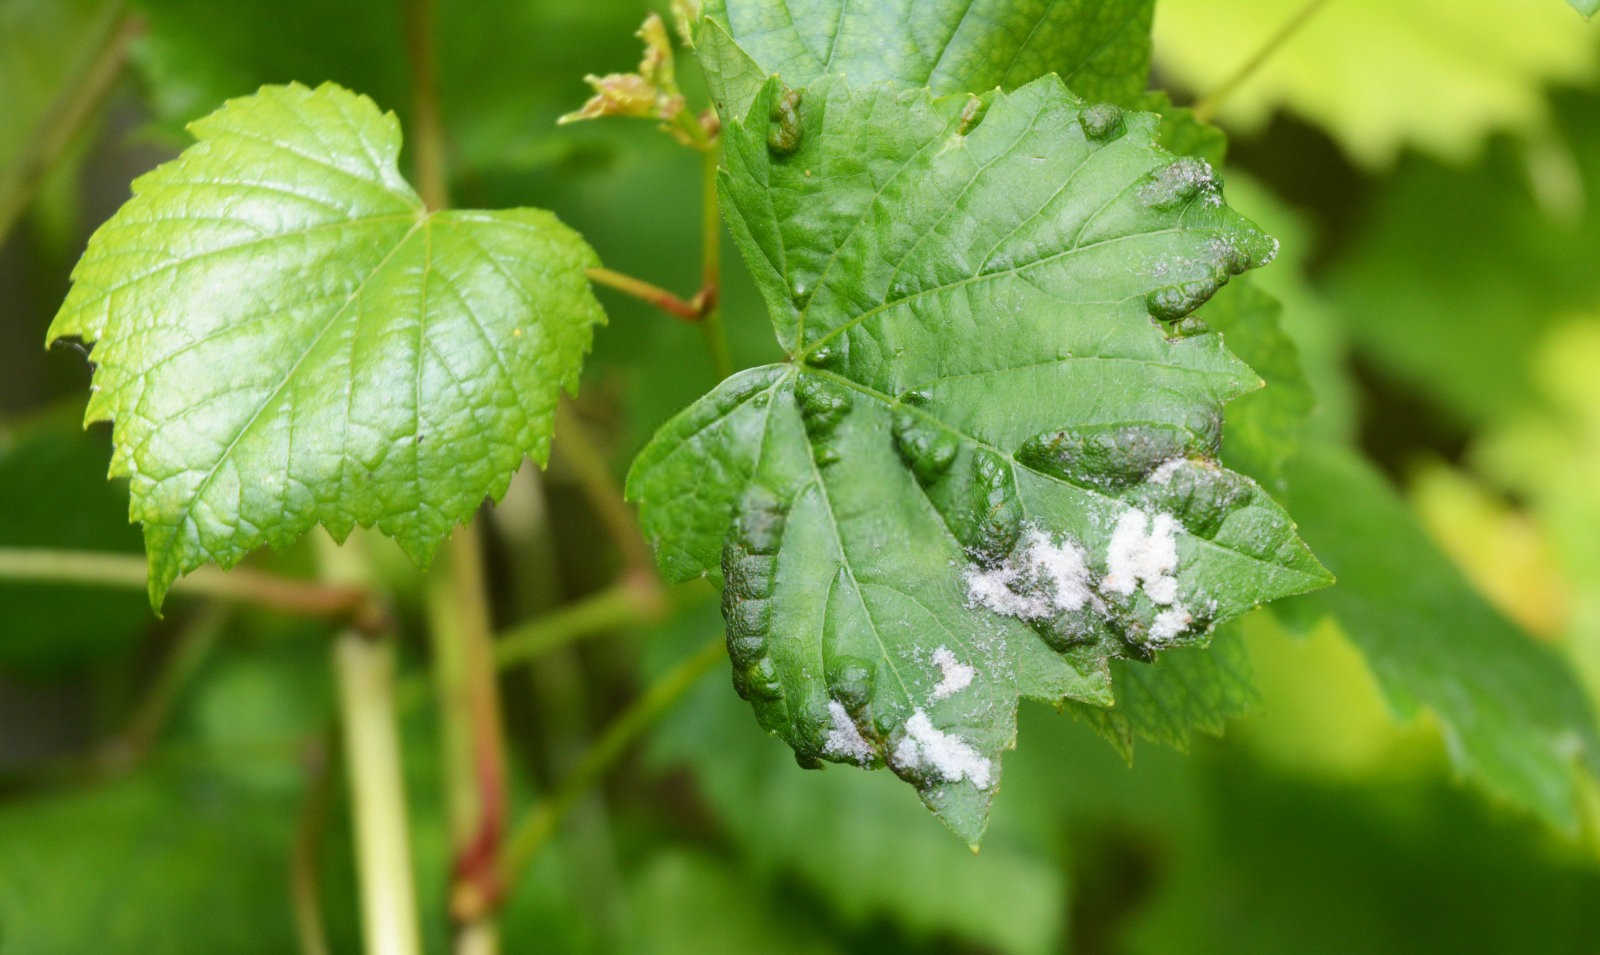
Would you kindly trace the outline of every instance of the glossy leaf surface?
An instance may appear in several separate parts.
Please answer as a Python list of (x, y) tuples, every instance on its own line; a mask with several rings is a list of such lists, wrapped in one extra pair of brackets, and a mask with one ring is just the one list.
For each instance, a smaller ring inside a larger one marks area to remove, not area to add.
[(131, 517), (143, 524), (154, 604), (177, 576), (209, 561), (230, 566), (259, 544), (284, 545), (320, 521), (340, 538), (356, 525), (377, 525), (420, 561), (488, 496), (499, 495), (524, 457), (546, 458), (558, 391), (574, 385), (595, 324), (604, 320), (583, 273), (596, 257), (577, 235), (542, 210), (428, 212), (398, 171), (399, 124), (369, 100), (333, 86), (286, 86), (234, 101), (191, 126), (200, 142), (134, 183), (134, 197), (93, 236), (49, 335), (94, 342), (95, 380), (87, 417), (114, 420), (113, 474), (131, 480)]

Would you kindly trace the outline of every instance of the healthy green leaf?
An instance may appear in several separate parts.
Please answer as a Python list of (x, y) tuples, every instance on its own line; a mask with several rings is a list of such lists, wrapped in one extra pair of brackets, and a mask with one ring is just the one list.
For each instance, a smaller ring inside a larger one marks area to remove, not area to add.
[(1155, 146), (1158, 117), (1085, 105), (1050, 76), (1010, 93), (936, 98), (922, 91), (820, 81), (796, 97), (770, 81), (744, 121), (728, 125), (722, 188), (731, 228), (767, 301), (780, 342), (794, 361), (739, 373), (665, 426), (634, 463), (628, 490), (671, 578), (721, 572), (736, 686), (805, 762), (887, 763), (969, 842), (980, 834), (1019, 697), (1111, 703), (1109, 659), (1206, 641), (1211, 625), (1275, 597), (1316, 588), (1329, 580), (1280, 508), (1250, 480), (1215, 464), (1222, 405), (1260, 382), (1213, 334), (1186, 317), (1232, 275), (1270, 259), (1273, 242), (1225, 207), (1208, 164), (1174, 157)]
[(1600, 742), (1594, 714), (1570, 668), (1554, 652), (1525, 635), (1494, 611), (1425, 536), (1408, 509), (1381, 477), (1349, 450), (1311, 446), (1290, 466), (1291, 501), (1309, 539), (1340, 578), (1339, 586), (1305, 600), (1297, 610), (1331, 614), (1365, 656), (1395, 711), (1408, 718), (1426, 706), (1440, 718), (1454, 763), (1490, 790), (1563, 826), (1574, 827), (1578, 815), (1573, 776), (1578, 760), (1600, 769)]
[(93, 342), (97, 370), (87, 418), (114, 420), (113, 474), (131, 479), (131, 517), (144, 524), (152, 600), (157, 606), (175, 577), (211, 560), (229, 567), (262, 543), (282, 547), (319, 521), (340, 538), (357, 525), (377, 525), (418, 561), (427, 561), (438, 540), (489, 496), (498, 496), (526, 455), (545, 460), (558, 391), (574, 387), (595, 324), (604, 320), (583, 273), (596, 257), (576, 234), (539, 209), (428, 212), (395, 167), (401, 140), (397, 122), (367, 99), (335, 87), (266, 87), (192, 124), (199, 143), (134, 183), (134, 197), (93, 236), (49, 335)]
[[(1368, 166), (1388, 165), (1405, 145), (1413, 145), (1450, 161), (1468, 160), (1488, 133), (1503, 130), (1529, 134), (1546, 124), (1545, 85), (1588, 82), (1597, 75), (1595, 32), (1548, 0), (1513, 5), (1497, 0), (1341, 0), (1323, 5), (1221, 102), (1218, 117), (1231, 128), (1260, 129), (1278, 108), (1286, 108), (1327, 129), (1352, 158)], [(1201, 94), (1217, 90), (1283, 27), (1306, 8), (1306, 0), (1161, 0), (1154, 26), (1156, 57), (1165, 76)]]
[(1570, 5), (1579, 12), (1585, 16), (1591, 17), (1598, 11), (1600, 11), (1600, 0), (1569, 0)]
[(906, 87), (928, 87), (936, 93), (978, 92), (996, 87), (1014, 88), (1054, 71), (1078, 94), (1093, 101), (1129, 102), (1144, 89), (1149, 69), (1153, 0), (1020, 0), (958, 0), (932, 5), (900, 0), (710, 0), (696, 40), (719, 109), (728, 119), (742, 116), (765, 80), (776, 73), (792, 86), (804, 86), (827, 74), (841, 74), (860, 87), (883, 82)]

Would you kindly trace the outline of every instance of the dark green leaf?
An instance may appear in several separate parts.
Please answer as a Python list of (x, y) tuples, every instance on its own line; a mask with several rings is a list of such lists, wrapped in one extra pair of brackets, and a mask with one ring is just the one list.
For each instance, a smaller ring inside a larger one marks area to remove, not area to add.
[[(1154, 145), (1158, 117), (1088, 107), (1049, 78), (983, 99), (820, 81), (793, 100), (769, 82), (744, 123), (729, 124), (723, 189), (733, 229), (793, 362), (740, 373), (666, 426), (638, 458), (628, 486), (673, 578), (722, 571), (736, 686), (805, 762), (826, 759), (895, 768), (967, 840), (978, 838), (1020, 697), (1110, 703), (1110, 659), (1207, 641), (1211, 623), (1328, 581), (1280, 508), (1254, 483), (1215, 464), (1223, 404), (1260, 381), (1189, 315), (1232, 275), (1271, 258), (1273, 242), (1224, 206), (1209, 165), (1174, 158)], [(1130, 574), (1134, 550), (1154, 562)]]

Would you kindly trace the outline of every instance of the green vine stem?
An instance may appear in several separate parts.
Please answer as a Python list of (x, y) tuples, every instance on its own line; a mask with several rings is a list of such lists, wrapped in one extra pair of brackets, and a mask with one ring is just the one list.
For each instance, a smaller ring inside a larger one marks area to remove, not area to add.
[(338, 637), (333, 650), (351, 806), (355, 825), (357, 866), (366, 952), (370, 955), (420, 955), (420, 946), (393, 688), (393, 649), (390, 642), (347, 630)]
[(506, 793), (503, 733), (480, 540), (475, 524), (468, 524), (453, 534), (445, 561), (430, 577), (428, 604), (434, 678), (443, 721), (446, 799), (453, 852), (451, 911), (457, 925), (457, 951), (486, 951), (493, 930), (490, 915), (500, 896), (492, 864), (504, 829)]
[(608, 268), (597, 267), (588, 269), (585, 273), (591, 282), (616, 290), (660, 309), (687, 322), (700, 322), (705, 318), (714, 301), (714, 290), (705, 286), (691, 299), (684, 299), (665, 289), (645, 281)]
[(725, 656), (726, 637), (720, 635), (706, 643), (693, 655), (680, 663), (654, 683), (613, 722), (551, 795), (528, 811), (515, 827), (505, 845), (498, 867), (501, 884), (509, 888), (552, 835), (560, 821), (626, 750), (628, 746), (685, 695), (695, 683)]
[(707, 147), (701, 154), (701, 220), (702, 290), (709, 290), (709, 304), (700, 322), (718, 379), (726, 379), (734, 370), (721, 315), (720, 296), (720, 249), (721, 223), (718, 205), (718, 172), (720, 149), (720, 136), (718, 142)]
[[(171, 592), (176, 596), (202, 597), (251, 604), (288, 614), (336, 619), (367, 630), (381, 629), (387, 615), (380, 600), (368, 588), (294, 579), (246, 568), (225, 571), (206, 566), (179, 580)], [(73, 584), (144, 590), (148, 579), (147, 563), (143, 556), (110, 553), (24, 548), (0, 548), (0, 578), (51, 584)]]

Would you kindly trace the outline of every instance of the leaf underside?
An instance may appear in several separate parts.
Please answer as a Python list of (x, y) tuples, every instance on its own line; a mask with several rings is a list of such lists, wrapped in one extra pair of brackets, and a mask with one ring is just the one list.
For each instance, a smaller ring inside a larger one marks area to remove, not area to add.
[(282, 547), (320, 521), (339, 539), (356, 526), (377, 525), (418, 561), (427, 561), (440, 538), (505, 486), (526, 455), (545, 460), (559, 390), (574, 386), (595, 325), (605, 320), (583, 274), (596, 258), (578, 235), (540, 209), (429, 212), (398, 171), (399, 123), (367, 99), (329, 84), (312, 90), (290, 84), (233, 101), (190, 126), (199, 142), (134, 183), (134, 197), (93, 235), (48, 337), (91, 341), (97, 370), (86, 419), (114, 421), (113, 475), (131, 479), (130, 517), (143, 524), (155, 606), (178, 576), (210, 560), (229, 567), (262, 543)]
[(1051, 75), (1009, 93), (951, 97), (823, 77), (794, 96), (768, 81), (742, 121), (728, 123), (721, 189), (731, 229), (764, 295), (789, 362), (739, 372), (665, 426), (636, 461), (627, 487), (670, 578), (720, 574), (736, 688), (807, 766), (826, 760), (892, 768), (961, 836), (976, 842), (999, 777), (999, 753), (1012, 746), (1018, 697), (1111, 704), (1111, 661), (1208, 641), (1211, 626), (1265, 601), (1329, 582), (1283, 512), (1256, 484), (1216, 463), (1223, 403), (1260, 385), (1259, 379), (1189, 314), (1234, 274), (1269, 260), (1276, 244), (1226, 207), (1209, 166), (1157, 147), (1158, 117), (1084, 104)]

